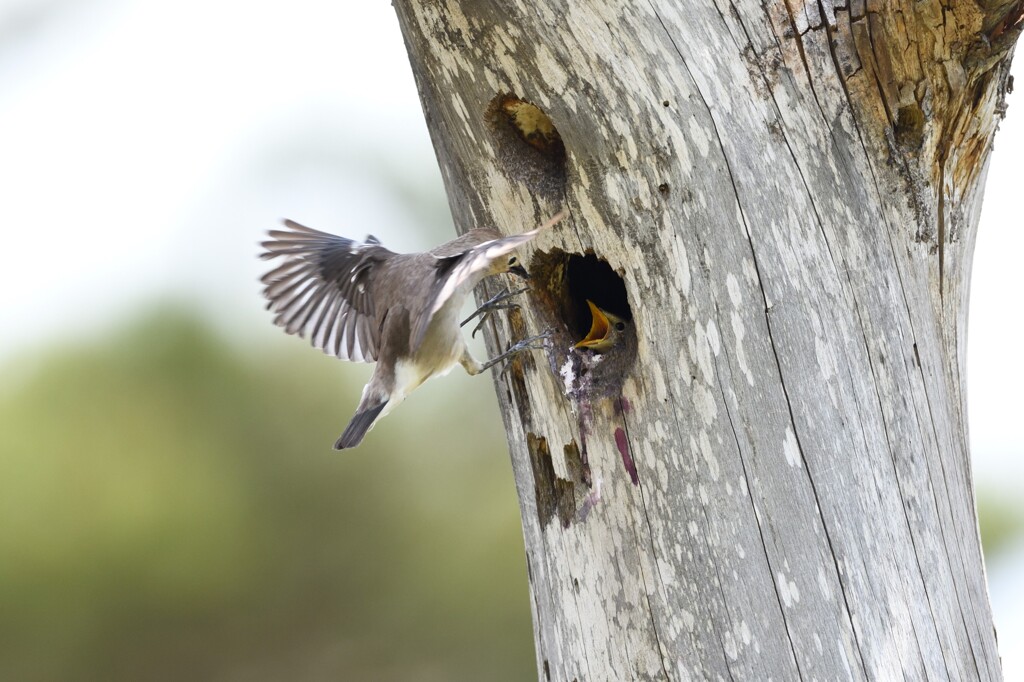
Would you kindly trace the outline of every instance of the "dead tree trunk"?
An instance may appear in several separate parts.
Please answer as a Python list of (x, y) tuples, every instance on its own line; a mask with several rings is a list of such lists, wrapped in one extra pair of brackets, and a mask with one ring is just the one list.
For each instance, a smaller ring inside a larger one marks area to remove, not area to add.
[[(972, 489), (963, 380), (970, 264), (989, 151), (1009, 84), (1008, 65), (1024, 6), (1016, 0), (752, 1), (395, 0), (456, 222), (462, 230), (481, 224), (519, 232), (567, 206), (571, 218), (536, 240), (526, 258), (535, 283), (523, 306), (491, 329), (490, 349), (549, 326), (555, 330), (551, 349), (516, 363), (497, 381), (522, 509), (540, 678), (559, 680), (1000, 679)], [(587, 299), (628, 321), (622, 336), (603, 356), (572, 348), (590, 326)]]

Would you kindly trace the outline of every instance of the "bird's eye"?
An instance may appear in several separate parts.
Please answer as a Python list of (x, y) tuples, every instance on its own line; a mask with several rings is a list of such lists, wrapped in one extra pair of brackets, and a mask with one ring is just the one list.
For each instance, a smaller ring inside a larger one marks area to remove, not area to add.
[(615, 323), (615, 329), (620, 332), (624, 331), (625, 327), (626, 326), (624, 322), (620, 321)]
[(508, 263), (509, 266), (513, 266), (517, 264), (517, 256), (513, 256), (509, 258)]

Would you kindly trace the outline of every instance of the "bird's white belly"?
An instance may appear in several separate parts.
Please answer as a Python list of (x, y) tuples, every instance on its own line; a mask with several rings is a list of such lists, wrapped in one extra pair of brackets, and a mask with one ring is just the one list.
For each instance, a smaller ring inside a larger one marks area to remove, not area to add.
[(432, 318), (420, 346), (410, 359), (425, 372), (424, 379), (447, 372), (461, 359), (465, 345), (459, 324), (459, 314), (463, 296), (453, 296)]
[(434, 316), (416, 353), (409, 358), (400, 360), (396, 363), (395, 376), (395, 389), (385, 410), (385, 414), (416, 388), (429, 378), (447, 375), (460, 361), (465, 345), (459, 324), (458, 316), (462, 301), (460, 296), (453, 296)]

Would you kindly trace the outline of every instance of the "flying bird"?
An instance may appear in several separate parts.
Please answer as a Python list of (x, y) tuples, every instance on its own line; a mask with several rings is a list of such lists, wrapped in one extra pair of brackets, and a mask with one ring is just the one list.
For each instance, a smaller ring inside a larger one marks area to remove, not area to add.
[[(387, 249), (371, 234), (363, 243), (323, 232), (286, 220), (284, 230), (270, 230), (261, 259), (283, 258), (283, 262), (261, 278), (269, 309), (275, 313), (274, 322), (287, 332), (309, 339), (312, 345), (340, 359), (358, 362), (377, 362), (372, 375), (363, 390), (357, 411), (334, 446), (338, 450), (357, 446), (376, 421), (386, 415), (428, 378), (445, 375), (458, 363), (473, 376), (516, 353), (536, 347), (546, 334), (524, 339), (499, 356), (481, 365), (470, 353), (460, 329), (459, 312), (468, 294), (486, 277), (508, 272), (529, 277), (513, 251), (565, 217), (564, 210), (533, 231), (506, 237), (491, 228), (478, 228), (424, 253), (398, 254)], [(488, 303), (477, 312), (487, 313)]]

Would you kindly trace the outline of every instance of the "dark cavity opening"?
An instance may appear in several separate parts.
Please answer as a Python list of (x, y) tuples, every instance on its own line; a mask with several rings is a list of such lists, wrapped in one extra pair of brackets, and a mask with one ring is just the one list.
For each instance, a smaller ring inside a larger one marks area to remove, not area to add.
[(912, 152), (920, 149), (923, 145), (925, 120), (923, 111), (918, 105), (912, 104), (898, 109), (894, 135), (896, 143), (902, 150)]
[(562, 139), (550, 117), (536, 105), (510, 94), (500, 94), (491, 101), (485, 114), (485, 118), (496, 146), (499, 166), (511, 177), (527, 184), (532, 191), (555, 197), (564, 193), (566, 181), (566, 151)]
[(622, 278), (609, 264), (592, 253), (579, 254), (566, 252), (556, 248), (549, 252), (535, 252), (530, 267), (533, 291), (541, 301), (541, 309), (551, 327), (563, 337), (560, 345), (571, 345), (584, 338), (590, 330), (592, 318), (587, 301), (591, 301), (598, 307), (631, 323), (633, 318), (627, 296), (626, 285)]

